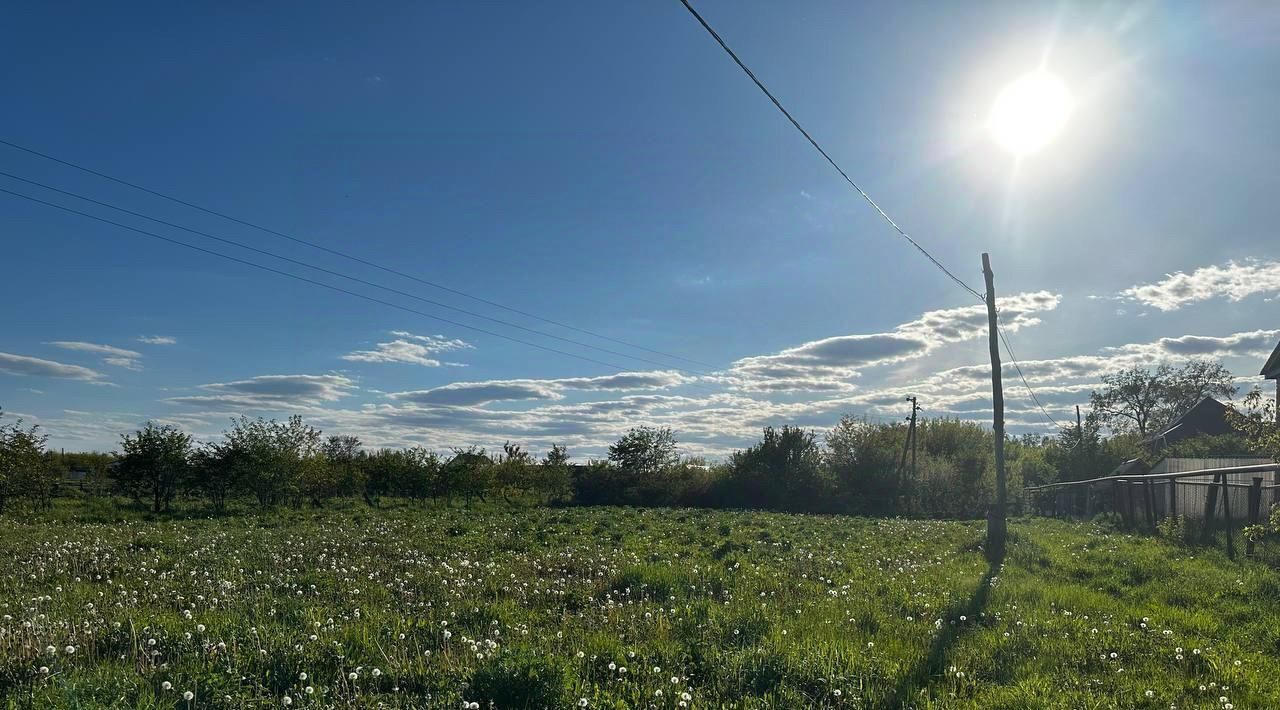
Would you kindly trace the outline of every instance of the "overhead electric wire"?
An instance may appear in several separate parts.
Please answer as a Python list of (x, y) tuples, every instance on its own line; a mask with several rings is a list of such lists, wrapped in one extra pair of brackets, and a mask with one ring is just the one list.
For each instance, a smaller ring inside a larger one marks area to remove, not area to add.
[(681, 0), (683, 5), (719, 45), (788, 120), (858, 194), (901, 236), (953, 281), (981, 301), (983, 296), (949, 270), (893, 220), (846, 172), (785, 107), (706, 20), (697, 11), (688, 0)]
[(481, 303), (539, 321), (596, 338), (664, 357), (712, 368), (718, 367), (712, 364), (636, 344), (535, 314), (453, 288), (329, 247), (236, 217), (226, 213), (199, 205), (158, 191), (10, 141), (0, 139), (0, 144), (83, 172), (222, 219), (331, 254), (375, 269)]
[(1008, 340), (997, 322), (996, 331), (1005, 348), (1024, 386), (1027, 390), (1035, 404), (1046, 419), (1055, 426), (1061, 429), (1063, 426), (1050, 415), (1039, 399), (1035, 391), (1030, 384), (1024, 374)]
[(65, 206), (6, 189), (0, 187), (0, 192), (36, 203), (98, 221), (103, 223), (234, 262), (390, 307), (455, 326), (553, 353), (582, 360), (622, 371), (629, 370), (624, 366), (561, 350), (449, 319), (337, 286), (215, 251)]
[(708, 373), (680, 368), (643, 357), (596, 346), (488, 316), (423, 297), (397, 289), (252, 246), (244, 243), (154, 217), (0, 170), (0, 176), (5, 177), (106, 208), (240, 248), (289, 263), (374, 288), (504, 326), (620, 357), (628, 358), (651, 365), (697, 376), (707, 376)]
[[(904, 230), (866, 191), (861, 188), (789, 111), (774, 94), (756, 75), (699, 12), (694, 8), (689, 0), (680, 0), (686, 9), (734, 62), (810, 144), (871, 207), (900, 235), (949, 278), (970, 294), (985, 303), (986, 298), (953, 273)], [(997, 331), (1025, 387), (1046, 418), (1056, 426), (1060, 426), (1047, 412), (1023, 374), (1007, 340), (997, 324)]]

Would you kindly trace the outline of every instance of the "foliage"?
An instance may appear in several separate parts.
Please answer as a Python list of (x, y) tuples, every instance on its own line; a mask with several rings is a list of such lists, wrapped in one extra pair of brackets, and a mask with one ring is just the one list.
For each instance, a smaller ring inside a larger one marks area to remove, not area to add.
[(142, 429), (121, 436), (116, 480), (121, 489), (138, 500), (150, 498), (153, 512), (160, 512), (168, 507), (191, 472), (192, 437), (173, 425), (160, 425), (148, 421)]
[(303, 492), (304, 478), (315, 476), (314, 469), (321, 466), (321, 431), (305, 424), (300, 416), (293, 416), (283, 422), (242, 417), (233, 421), (231, 429), (224, 433), (224, 442), (211, 445), (216, 467), (230, 480), (238, 482), (250, 491), (261, 506), (267, 507), (297, 499)]
[(1206, 397), (1232, 398), (1237, 389), (1230, 371), (1218, 362), (1196, 359), (1176, 368), (1167, 364), (1160, 365), (1154, 372), (1140, 366), (1102, 375), (1103, 390), (1092, 392), (1090, 397), (1091, 415), (1116, 433), (1134, 432), (1144, 439)]
[(50, 483), (50, 472), (43, 455), (47, 437), (40, 432), (38, 425), (25, 426), (20, 418), (11, 424), (0, 423), (0, 513), (4, 510), (11, 499), (22, 496), (32, 497), (47, 502)]
[(641, 480), (655, 477), (678, 462), (679, 456), (675, 436), (670, 428), (642, 426), (631, 429), (609, 448), (608, 457), (613, 464), (635, 478)]
[(1277, 420), (1274, 400), (1264, 396), (1259, 388), (1255, 387), (1246, 396), (1240, 407), (1230, 407), (1227, 412), (1227, 421), (1244, 439), (1252, 450), (1264, 456), (1280, 461), (1280, 424)]
[(767, 508), (797, 511), (825, 509), (831, 487), (824, 467), (823, 454), (814, 432), (785, 425), (782, 429), (765, 428), (761, 442), (743, 451), (736, 452), (730, 457), (727, 483), (733, 503), (745, 507)]

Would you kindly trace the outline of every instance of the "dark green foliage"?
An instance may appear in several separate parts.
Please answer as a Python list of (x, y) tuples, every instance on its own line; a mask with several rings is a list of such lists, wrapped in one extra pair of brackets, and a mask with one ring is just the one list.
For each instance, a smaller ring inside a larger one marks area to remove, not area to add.
[(45, 437), (36, 425), (24, 427), (21, 419), (11, 424), (0, 424), (0, 513), (11, 499), (21, 496), (47, 503), (51, 488), (52, 471), (44, 456)]
[(726, 499), (731, 505), (797, 511), (828, 511), (834, 508), (830, 503), (831, 482), (823, 461), (823, 453), (814, 432), (785, 425), (781, 430), (767, 427), (759, 444), (733, 454), (730, 460), (726, 486)]
[(470, 702), (479, 702), (481, 707), (494, 707), (500, 710), (513, 710), (568, 707), (570, 699), (568, 689), (572, 677), (563, 662), (528, 649), (501, 653), (489, 659), (475, 670), (464, 697)]
[(159, 425), (148, 421), (142, 429), (122, 436), (116, 481), (122, 490), (138, 500), (150, 499), (154, 513), (167, 508), (182, 486), (186, 486), (191, 469), (192, 437), (172, 425)]

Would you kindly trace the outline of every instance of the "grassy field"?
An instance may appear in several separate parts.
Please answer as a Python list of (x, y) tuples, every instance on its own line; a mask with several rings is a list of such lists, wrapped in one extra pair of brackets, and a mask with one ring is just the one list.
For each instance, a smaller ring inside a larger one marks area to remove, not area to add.
[(1259, 565), (1230, 563), (1217, 551), (1179, 547), (1090, 525), (1040, 520), (1015, 521), (1009, 558), (1002, 569), (990, 570), (980, 551), (980, 524), (682, 510), (550, 509), (469, 511), (443, 508), (373, 510), (354, 506), (345, 510), (200, 520), (85, 523), (0, 521), (0, 698), (9, 707), (567, 707), (618, 708), (647, 707), (1280, 708), (1280, 575)]

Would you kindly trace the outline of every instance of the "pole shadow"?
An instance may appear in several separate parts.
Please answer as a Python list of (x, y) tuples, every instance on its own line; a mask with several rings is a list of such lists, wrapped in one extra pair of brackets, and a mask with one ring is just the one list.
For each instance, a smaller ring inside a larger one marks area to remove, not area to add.
[[(989, 560), (989, 568), (967, 601), (953, 603), (948, 609), (944, 617), (948, 622), (934, 639), (925, 658), (899, 681), (891, 695), (871, 707), (885, 710), (913, 707), (914, 697), (910, 694), (925, 688), (931, 679), (940, 675), (945, 671), (948, 654), (958, 641), (972, 626), (987, 606), (993, 581), (1002, 569), (1004, 555)], [(963, 614), (971, 623), (951, 625), (950, 621), (958, 620)]]

